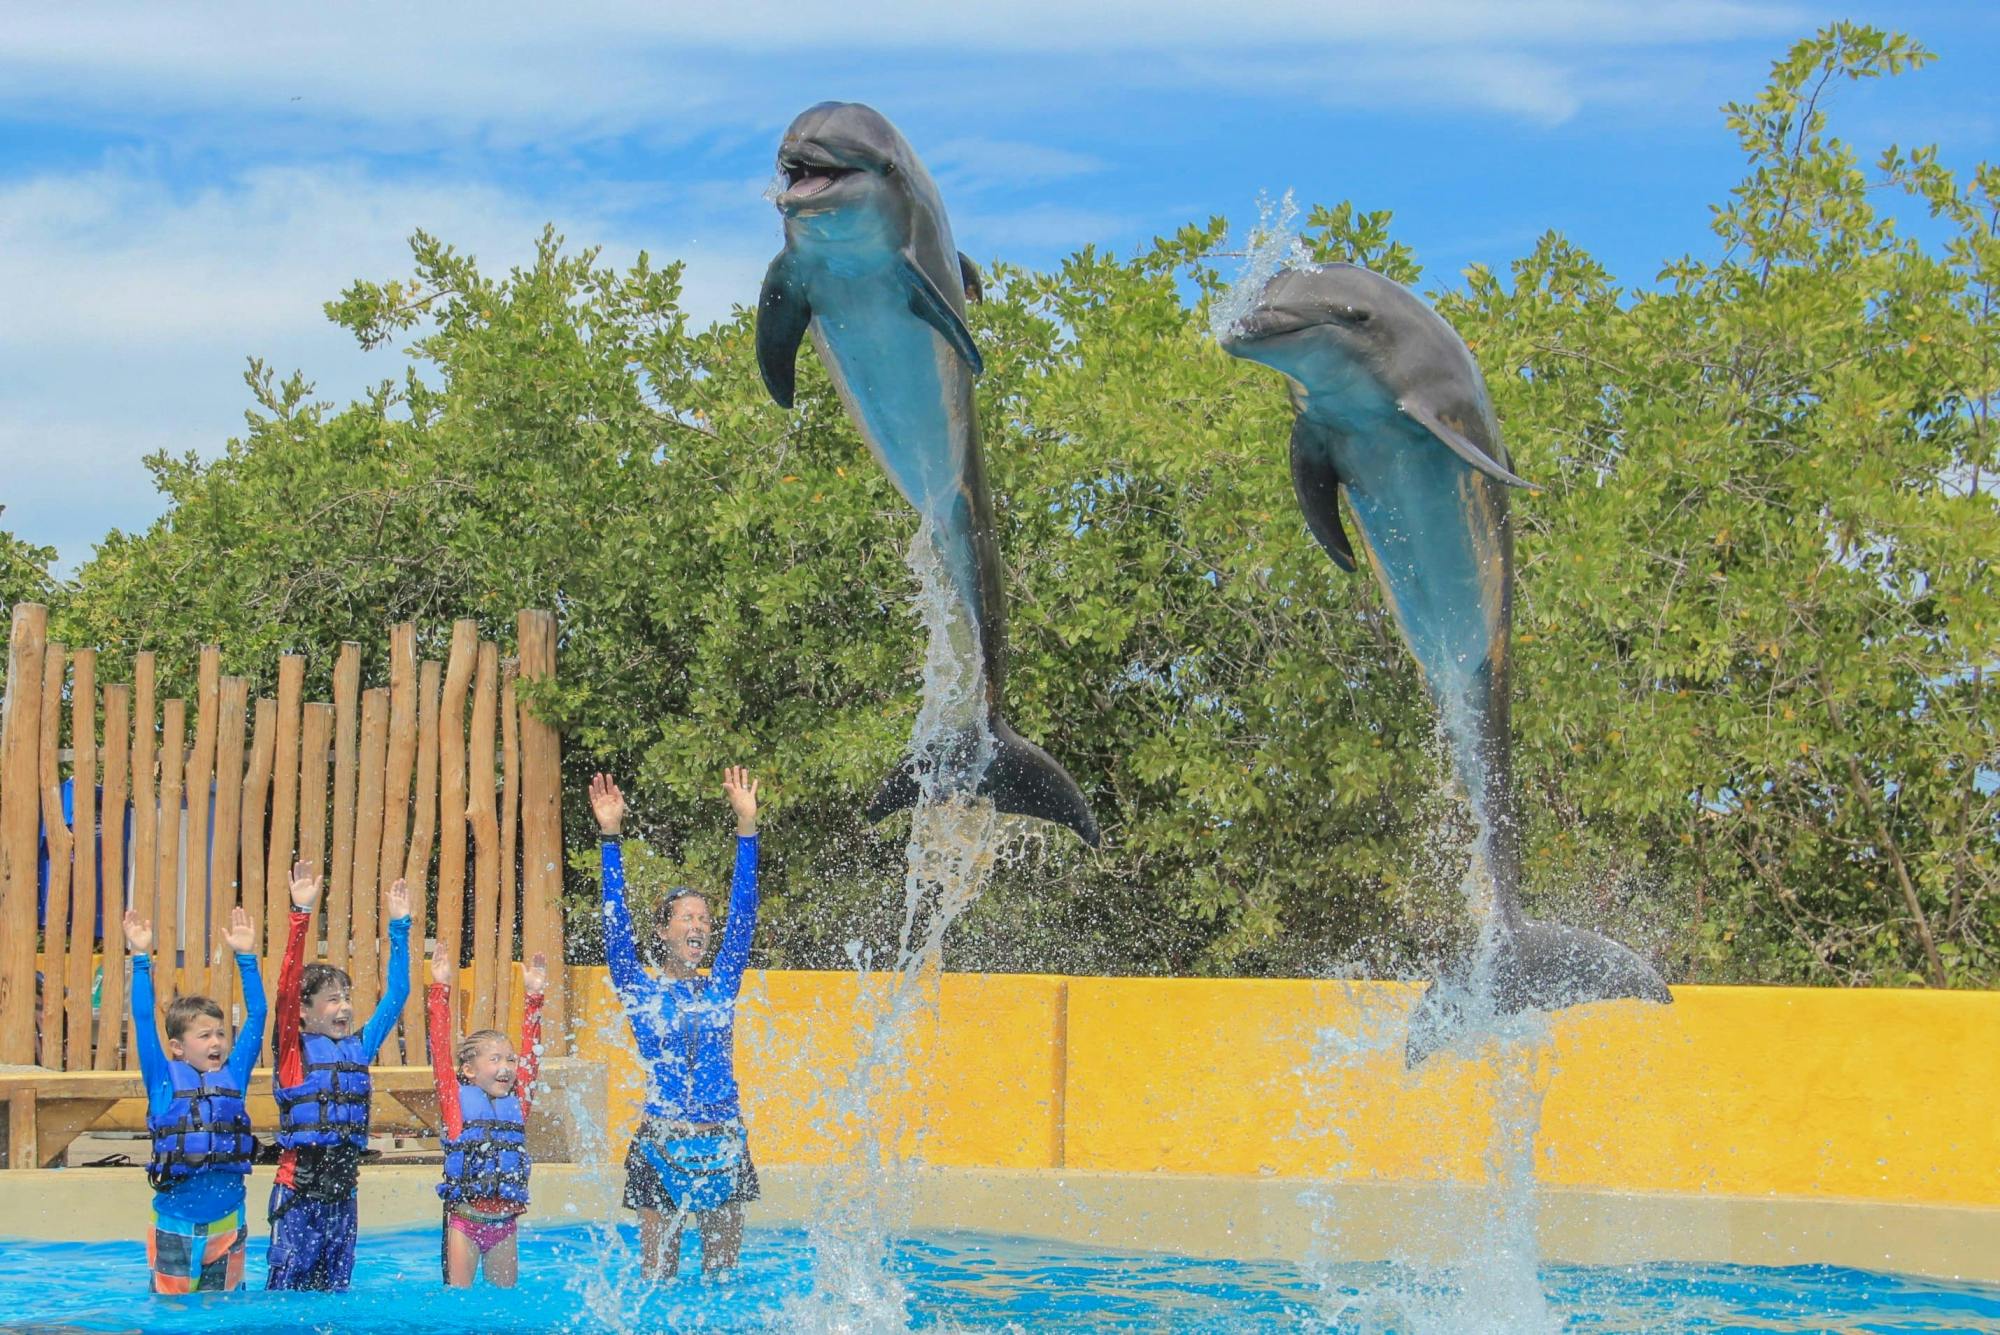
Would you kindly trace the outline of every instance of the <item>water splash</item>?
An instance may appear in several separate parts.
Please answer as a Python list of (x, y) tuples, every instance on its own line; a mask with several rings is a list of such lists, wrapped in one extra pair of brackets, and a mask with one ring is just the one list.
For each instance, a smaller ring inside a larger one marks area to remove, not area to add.
[(912, 1086), (912, 1063), (925, 1021), (936, 1017), (945, 934), (991, 879), (1013, 824), (984, 799), (969, 797), (998, 750), (985, 713), (986, 686), (977, 630), (954, 592), (933, 530), (924, 524), (905, 555), (918, 580), (917, 609), (928, 634), (922, 704), (913, 728), (909, 754), (919, 793), (905, 850), (904, 907), (894, 960), (879, 965), (856, 941), (848, 949), (859, 989), (857, 1055), (844, 1074), (825, 1083), (811, 1119), (814, 1129), (837, 1150), (837, 1162), (822, 1179), (807, 1232), (813, 1255), (813, 1293), (787, 1306), (788, 1320), (798, 1329), (832, 1332), (903, 1330), (909, 1325), (909, 1291), (890, 1266), (893, 1241), (909, 1219), (918, 1131), (904, 1121)]
[(1243, 263), (1229, 286), (1212, 301), (1209, 310), (1210, 333), (1219, 342), (1226, 338), (1255, 305), (1267, 282), (1283, 269), (1312, 264), (1298, 228), (1299, 209), (1292, 191), (1288, 190), (1275, 204), (1266, 194), (1258, 197), (1259, 220), (1243, 243)]

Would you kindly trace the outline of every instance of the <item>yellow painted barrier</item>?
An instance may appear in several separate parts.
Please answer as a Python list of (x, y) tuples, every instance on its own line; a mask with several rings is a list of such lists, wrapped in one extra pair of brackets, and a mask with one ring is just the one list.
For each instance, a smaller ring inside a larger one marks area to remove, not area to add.
[[(909, 1040), (913, 1081), (900, 1099), (873, 1103), (867, 1116), (900, 1118), (900, 1151), (936, 1165), (1315, 1177), (1350, 1182), (1477, 1181), (1486, 1175), (1496, 1072), (1448, 1054), (1406, 1073), (1402, 1058), (1405, 1017), (1419, 989), (1396, 983), (945, 975)], [(1831, 1196), (2000, 1206), (2000, 993), (1682, 987), (1672, 1008), (1621, 1002), (1562, 1013), (1520, 1080), (1544, 1093), (1535, 1171), (1543, 1183), (1610, 1190)], [(838, 1123), (826, 1092), (850, 1078), (874, 1008), (851, 974), (772, 971), (748, 975), (737, 1029), (738, 1071), (760, 1161), (818, 1165), (849, 1154), (858, 1125)], [(579, 1056), (607, 1063), (616, 1145), (621, 1146), (638, 1114), (642, 1076), (604, 969), (571, 968)]]

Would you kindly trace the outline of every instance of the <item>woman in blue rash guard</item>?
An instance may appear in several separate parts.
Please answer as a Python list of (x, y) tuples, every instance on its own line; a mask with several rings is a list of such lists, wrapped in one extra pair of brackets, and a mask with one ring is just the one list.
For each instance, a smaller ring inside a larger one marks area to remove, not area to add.
[(654, 930), (661, 958), (661, 977), (643, 968), (626, 899), (620, 839), (627, 805), (611, 777), (598, 773), (589, 787), (591, 807), (600, 829), (605, 948), (612, 980), (626, 1012), (649, 1079), (643, 1123), (627, 1155), (624, 1204), (640, 1213), (644, 1269), (653, 1278), (676, 1274), (683, 1230), (691, 1219), (702, 1238), (703, 1271), (711, 1275), (734, 1267), (741, 1249), (744, 1202), (756, 1199), (759, 1190), (741, 1112), (732, 1056), (735, 1007), (754, 932), (757, 906), (757, 783), (742, 766), (729, 767), (722, 788), (736, 816), (737, 847), (725, 929), (709, 975), (698, 972), (714, 932), (708, 897), (685, 886), (671, 891), (656, 912)]

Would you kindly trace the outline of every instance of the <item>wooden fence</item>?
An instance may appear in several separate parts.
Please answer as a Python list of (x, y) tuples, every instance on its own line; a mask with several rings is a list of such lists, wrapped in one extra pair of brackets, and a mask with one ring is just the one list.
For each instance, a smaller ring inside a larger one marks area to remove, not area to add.
[[(344, 643), (332, 668), (332, 702), (304, 701), (305, 657), (280, 657), (274, 698), (251, 699), (248, 679), (221, 675), (218, 648), (201, 651), (193, 700), (156, 700), (157, 661), (150, 651), (136, 655), (132, 683), (98, 684), (96, 651), (49, 642), (44, 608), (26, 603), (13, 608), (4, 706), (0, 706), (0, 1062), (71, 1071), (136, 1068), (127, 993), (129, 972), (120, 920), (129, 905), (154, 921), (156, 987), (161, 1009), (178, 990), (240, 1003), (235, 973), (219, 936), (239, 903), (257, 921), (266, 992), (272, 990), (287, 929), (289, 868), (302, 857), (326, 873), (317, 956), (351, 973), (357, 1012), (365, 1016), (382, 993), (387, 959), (383, 898), (398, 877), (412, 888), (412, 989), (399, 1026), (404, 1060), (421, 1064), (426, 937), (446, 943), (474, 973), (464, 1027), (498, 1026), (507, 1013), (508, 961), (540, 951), (562, 961), (559, 736), (516, 697), (516, 680), (554, 677), (557, 632), (552, 614), (527, 609), (517, 615), (517, 657), (504, 659), (470, 619), (454, 623), (446, 662), (417, 661), (414, 625), (390, 628), (387, 684), (362, 688), (360, 645)], [(544, 1034), (551, 1054), (567, 1053), (566, 1000), (550, 996)]]

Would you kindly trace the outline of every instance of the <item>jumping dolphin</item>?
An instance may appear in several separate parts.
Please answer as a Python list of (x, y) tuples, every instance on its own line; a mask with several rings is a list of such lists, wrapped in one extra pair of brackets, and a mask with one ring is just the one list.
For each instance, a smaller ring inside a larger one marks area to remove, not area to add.
[(1357, 564), (1335, 498), (1344, 494), (1381, 589), (1442, 717), (1456, 771), (1484, 828), (1474, 853), (1491, 884), (1479, 951), (1434, 981), (1412, 1016), (1407, 1060), (1416, 1065), (1472, 1020), (1473, 993), (1488, 991), (1500, 1015), (1627, 997), (1670, 1003), (1670, 991), (1652, 967), (1626, 947), (1589, 931), (1524, 920), (1518, 903), (1520, 857), (1511, 768), (1509, 647), (1511, 638), (1512, 536), (1506, 489), (1527, 484), (1513, 474), (1482, 377), (1469, 349), (1444, 320), (1400, 285), (1356, 265), (1335, 264), (1282, 271), (1267, 283), (1252, 309), (1222, 339), (1228, 353), (1272, 367), (1287, 376), (1296, 413), (1290, 445), (1292, 480), (1309, 529), (1337, 566), (1352, 572)]
[[(941, 748), (940, 786), (985, 795), (1001, 810), (1065, 824), (1094, 847), (1099, 829), (1076, 783), (1054, 759), (1012, 729), (1000, 712), (1006, 653), (1002, 573), (973, 397), (973, 380), (984, 368), (965, 321), (966, 299), (979, 296), (977, 271), (956, 248), (936, 186), (908, 143), (888, 120), (866, 105), (826, 101), (797, 116), (777, 152), (786, 245), (767, 271), (759, 303), (757, 343), (761, 374), (774, 400), (788, 408), (794, 400), (797, 347), (807, 332), (871, 452), (928, 524), (963, 614), (958, 623), (978, 639), (963, 652), (983, 670), (983, 692), (970, 704), (978, 713), (947, 721), (957, 738)], [(918, 801), (917, 759), (912, 756), (884, 781), (865, 812), (872, 822)], [(979, 735), (982, 722), (993, 740), (989, 752)]]

